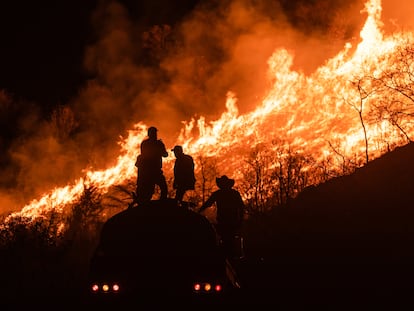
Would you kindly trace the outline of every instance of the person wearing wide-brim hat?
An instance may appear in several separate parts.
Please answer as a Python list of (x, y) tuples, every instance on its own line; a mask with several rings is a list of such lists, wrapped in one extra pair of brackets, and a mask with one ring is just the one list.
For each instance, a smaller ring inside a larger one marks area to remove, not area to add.
[(216, 177), (216, 182), (217, 186), (221, 189), (226, 189), (234, 187), (235, 181), (236, 180), (228, 178), (226, 175), (224, 175), (220, 177)]
[(223, 243), (224, 249), (227, 255), (231, 255), (231, 248), (235, 236), (240, 235), (245, 206), (241, 196), (237, 190), (233, 188), (235, 181), (227, 176), (223, 175), (216, 178), (216, 183), (219, 189), (213, 192), (203, 205), (200, 207), (199, 212), (201, 212), (215, 204), (217, 209), (216, 214), (216, 230)]

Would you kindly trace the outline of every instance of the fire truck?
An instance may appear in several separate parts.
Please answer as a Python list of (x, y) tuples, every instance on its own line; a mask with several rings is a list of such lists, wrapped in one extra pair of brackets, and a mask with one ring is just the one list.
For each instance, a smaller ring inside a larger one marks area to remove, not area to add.
[(108, 219), (102, 229), (98, 244), (91, 258), (88, 279), (90, 303), (95, 304), (103, 304), (114, 303), (118, 306), (123, 303), (154, 307), (160, 304), (184, 303), (191, 304), (222, 303), (230, 298), (239, 287), (233, 269), (229, 266), (229, 262), (224, 256), (217, 242), (216, 234), (210, 222), (203, 216), (191, 210), (180, 205), (172, 198), (162, 200), (152, 200), (144, 204), (132, 206)]

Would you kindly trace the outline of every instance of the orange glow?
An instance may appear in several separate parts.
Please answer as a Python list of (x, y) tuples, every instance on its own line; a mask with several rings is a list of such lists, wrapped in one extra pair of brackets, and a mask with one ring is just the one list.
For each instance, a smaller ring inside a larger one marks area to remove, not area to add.
[(211, 290), (211, 284), (207, 283), (204, 285), (204, 290), (208, 292), (209, 291)]
[[(242, 179), (242, 170), (245, 164), (245, 155), (255, 146), (264, 145), (270, 150), (277, 151), (278, 143), (300, 153), (311, 154), (314, 160), (305, 169), (316, 167), (328, 158), (337, 158), (329, 143), (343, 154), (355, 159), (356, 163), (363, 162), (365, 147), (365, 140), (358, 113), (355, 108), (360, 102), (360, 95), (351, 81), (368, 73), (373, 77), (390, 67), (390, 57), (409, 42), (413, 42), (413, 33), (406, 31), (387, 36), (383, 33), (381, 17), (382, 8), (380, 0), (368, 0), (362, 12), (368, 16), (360, 34), (360, 43), (354, 48), (351, 43), (346, 43), (342, 51), (307, 76), (301, 72), (292, 70), (293, 55), (283, 48), (276, 49), (268, 61), (269, 88), (252, 111), (240, 115), (237, 105), (237, 94), (229, 90), (225, 103), (226, 109), (218, 119), (208, 122), (204, 116), (186, 121), (175, 143), (183, 146), (184, 150), (195, 158), (199, 155), (215, 157), (221, 174), (226, 174), (238, 180)], [(8, 216), (5, 221), (18, 216), (35, 218), (52, 209), (59, 212), (68, 204), (76, 201), (82, 193), (85, 185), (93, 185), (103, 194), (112, 186), (136, 177), (135, 161), (139, 144), (146, 135), (147, 125), (138, 123), (128, 132), (128, 136), (119, 139), (120, 153), (114, 166), (102, 171), (85, 170), (85, 177), (75, 181), (70, 185), (52, 190), (40, 198), (29, 203), (19, 211)], [(382, 122), (367, 122), (366, 133), (370, 143), (369, 156), (371, 160), (387, 152), (389, 148), (407, 143), (400, 133), (387, 120)], [(380, 100), (380, 95), (373, 93), (371, 98), (364, 103), (363, 110), (367, 112), (372, 105)], [(403, 129), (411, 138), (414, 133), (414, 125), (406, 122)], [(165, 173), (169, 174), (174, 157), (170, 155), (165, 161)], [(333, 169), (340, 166), (339, 159), (331, 163)]]

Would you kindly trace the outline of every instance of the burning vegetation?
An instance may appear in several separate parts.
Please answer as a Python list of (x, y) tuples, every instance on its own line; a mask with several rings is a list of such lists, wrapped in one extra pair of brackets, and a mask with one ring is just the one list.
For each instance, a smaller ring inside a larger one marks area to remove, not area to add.
[[(381, 0), (370, 0), (365, 3), (363, 11), (367, 18), (360, 32), (360, 42), (347, 42), (342, 49), (310, 74), (294, 69), (294, 54), (282, 47), (277, 48), (267, 60), (266, 92), (257, 101), (254, 109), (241, 113), (238, 106), (238, 94), (229, 90), (225, 101), (225, 111), (215, 120), (210, 121), (204, 116), (194, 117), (184, 123), (179, 135), (169, 143), (181, 145), (185, 151), (193, 156), (196, 166), (196, 188), (186, 199), (200, 206), (214, 189), (215, 176), (227, 174), (236, 180), (236, 186), (242, 195), (250, 214), (260, 214), (285, 205), (307, 187), (321, 184), (335, 177), (351, 174), (357, 169), (400, 146), (411, 143), (414, 132), (414, 43), (413, 32), (398, 29), (391, 34), (384, 33), (381, 17), (382, 9)], [(19, 240), (19, 234), (25, 232), (42, 243), (58, 244), (62, 250), (75, 240), (78, 232), (88, 232), (93, 245), (93, 236), (108, 217), (126, 208), (132, 197), (135, 186), (136, 170), (134, 166), (140, 143), (146, 135), (147, 125), (144, 121), (135, 124), (118, 143), (120, 150), (112, 166), (98, 170), (88, 168), (83, 170), (83, 176), (64, 186), (52, 189), (24, 206), (19, 211), (3, 216), (1, 227), (3, 245)], [(168, 27), (162, 27), (145, 34), (145, 39), (159, 37), (165, 45), (172, 29)], [(164, 163), (163, 170), (171, 190), (173, 156), (169, 156)], [(68, 114), (60, 128), (73, 125), (72, 115)], [(166, 133), (160, 130), (160, 139)], [(57, 114), (54, 123), (59, 124)], [(200, 57), (199, 62), (207, 61)], [(162, 61), (162, 55), (156, 54)]]

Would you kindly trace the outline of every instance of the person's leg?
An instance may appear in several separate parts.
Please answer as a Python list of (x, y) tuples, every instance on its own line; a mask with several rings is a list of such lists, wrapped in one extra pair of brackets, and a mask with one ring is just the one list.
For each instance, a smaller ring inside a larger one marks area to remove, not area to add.
[(185, 190), (182, 188), (178, 187), (176, 190), (175, 200), (176, 199), (178, 201), (182, 201), (183, 197), (185, 193)]
[(235, 225), (228, 224), (224, 225), (218, 226), (218, 233), (220, 237), (221, 241), (221, 245), (226, 258), (230, 259), (238, 257), (243, 257), (240, 255), (241, 251), (239, 248), (240, 245), (235, 244), (239, 242), (240, 242), (239, 237), (240, 232), (239, 231)]
[(155, 189), (155, 181), (153, 177), (148, 174), (146, 174), (142, 173), (139, 178), (138, 180), (137, 187), (137, 200), (138, 204), (150, 201), (154, 193)]
[(138, 203), (140, 202), (140, 198), (142, 197), (143, 175), (142, 168), (138, 167), (136, 183), (135, 198), (135, 202)]
[(158, 185), (160, 188), (160, 199), (166, 199), (168, 196), (168, 188), (165, 177), (161, 172), (160, 176), (159, 177)]
[(151, 200), (153, 194), (155, 189), (155, 185), (152, 183), (145, 183), (147, 184), (143, 184), (138, 191), (138, 195), (137, 199), (138, 203), (143, 203)]

